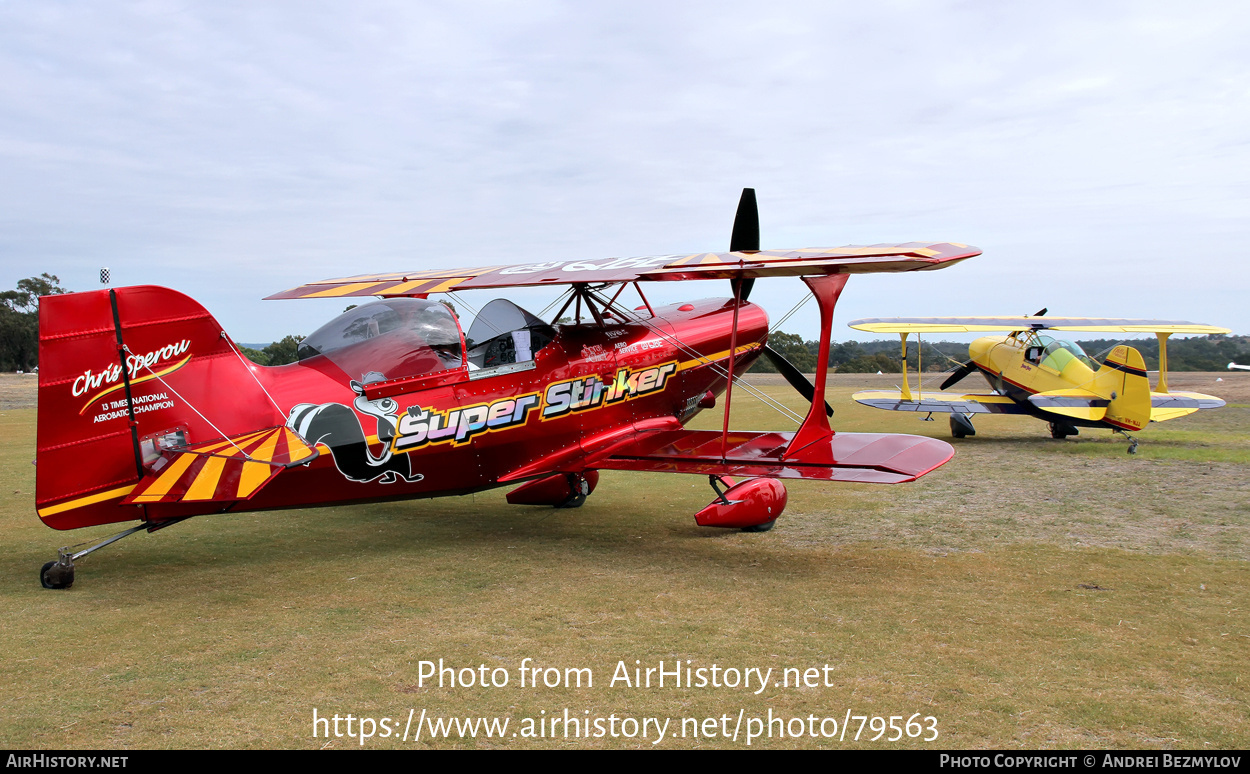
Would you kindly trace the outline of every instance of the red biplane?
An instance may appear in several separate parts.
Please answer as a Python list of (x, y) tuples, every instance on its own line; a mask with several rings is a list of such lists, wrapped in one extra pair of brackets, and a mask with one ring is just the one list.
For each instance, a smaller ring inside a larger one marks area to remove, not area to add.
[[(699, 525), (761, 531), (770, 528), (787, 503), (782, 479), (892, 483), (914, 480), (951, 459), (953, 448), (943, 441), (918, 436), (834, 433), (823, 394), (834, 305), (851, 273), (935, 270), (980, 253), (962, 244), (908, 244), (760, 251), (754, 190), (745, 190), (728, 252), (367, 275), (314, 283), (276, 294), (271, 299), (382, 297), (346, 311), (302, 341), (294, 364), (266, 368), (249, 362), (209, 313), (186, 295), (161, 287), (139, 286), (45, 297), (41, 302), (36, 506), (43, 522), (59, 530), (136, 520), (142, 523), (82, 552), (63, 551), (39, 573), (46, 588), (65, 588), (73, 582), (73, 560), (134, 531), (158, 529), (201, 514), (457, 495), (511, 484), (508, 503), (576, 507), (594, 490), (600, 469), (707, 474), (717, 497), (694, 517)], [(798, 275), (811, 289), (822, 312), (821, 355), (814, 385), (767, 346), (768, 315), (747, 299), (755, 278)], [(813, 404), (796, 432), (740, 432), (727, 429), (734, 380), (764, 354)], [(566, 301), (549, 323), (503, 298), (486, 303), (465, 332), (450, 307), (428, 297), (457, 290), (566, 285)], [(639, 282), (729, 278), (734, 296), (659, 307), (648, 303)], [(682, 426), (724, 394), (723, 431), (695, 431)], [(621, 296), (632, 286), (642, 305), (630, 309)]]

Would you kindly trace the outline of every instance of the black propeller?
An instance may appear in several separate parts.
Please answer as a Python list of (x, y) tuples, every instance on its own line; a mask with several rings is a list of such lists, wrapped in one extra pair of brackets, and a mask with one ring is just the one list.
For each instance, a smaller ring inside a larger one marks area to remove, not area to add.
[(961, 365), (953, 371), (949, 377), (941, 384), (940, 389), (944, 391), (978, 369), (973, 361), (969, 360)]
[[(742, 251), (760, 251), (760, 238), (759, 219), (755, 188), (743, 188), (732, 231), (729, 250), (733, 252)], [(741, 301), (747, 301), (754, 284), (754, 278), (738, 278), (730, 281)]]
[[(799, 370), (782, 355), (771, 347), (765, 346), (763, 352), (777, 369), (794, 388), (811, 403), (815, 396), (815, 387)], [(825, 407), (827, 416), (833, 416), (834, 412), (833, 408), (826, 402)]]

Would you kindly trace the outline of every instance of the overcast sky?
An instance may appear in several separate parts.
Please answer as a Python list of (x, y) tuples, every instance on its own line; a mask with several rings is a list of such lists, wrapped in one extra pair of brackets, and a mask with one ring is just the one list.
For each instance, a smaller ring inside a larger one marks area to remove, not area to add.
[[(630, 2), (71, 3), (0, 0), (0, 288), (45, 271), (75, 291), (98, 288), (98, 267), (111, 267), (115, 285), (154, 283), (184, 291), (204, 304), (238, 341), (261, 342), (312, 330), (346, 306), (338, 301), (260, 301), (266, 295), (303, 282), (360, 272), (725, 250), (741, 187), (758, 190), (763, 248), (787, 248), (920, 240), (970, 242), (985, 254), (941, 272), (851, 278), (838, 310), (834, 339), (851, 338), (846, 321), (865, 316), (1024, 314), (1045, 306), (1055, 315), (1183, 318), (1250, 332), (1245, 246), (1250, 243), (1250, 6), (1243, 2)], [(753, 296), (777, 319), (805, 292), (798, 280), (760, 281)], [(652, 283), (646, 289), (664, 300), (724, 294), (726, 283)], [(811, 304), (784, 329), (815, 338), (819, 319)], [(516, 295), (537, 312), (553, 295)]]

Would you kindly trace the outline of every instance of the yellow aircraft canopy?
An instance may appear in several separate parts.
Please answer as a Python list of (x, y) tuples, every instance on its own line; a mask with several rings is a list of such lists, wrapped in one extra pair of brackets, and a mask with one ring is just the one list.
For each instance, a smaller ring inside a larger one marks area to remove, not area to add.
[(866, 318), (849, 322), (850, 328), (877, 333), (959, 333), (993, 331), (1043, 330), (1138, 333), (1197, 335), (1206, 334), (1229, 334), (1231, 329), (1183, 321), (1115, 318), (1037, 317), (1020, 316), (1012, 317)]

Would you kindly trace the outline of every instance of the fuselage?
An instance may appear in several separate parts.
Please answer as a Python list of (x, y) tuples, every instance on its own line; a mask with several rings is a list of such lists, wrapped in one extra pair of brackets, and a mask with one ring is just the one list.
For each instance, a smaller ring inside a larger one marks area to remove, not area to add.
[[(284, 367), (252, 367), (256, 377), (288, 415), (287, 423), (323, 453), (308, 466), (290, 469), (236, 511), (467, 493), (523, 480), (527, 469), (541, 475), (579, 456), (594, 439), (658, 423), (684, 423), (700, 411), (699, 403), (709, 391), (716, 396), (725, 389), (733, 314), (733, 300), (711, 299), (656, 309), (656, 316), (643, 322), (615, 320), (554, 326), (554, 337), (528, 359), (479, 368), (459, 363), (410, 389), (402, 383), (391, 387), (362, 384), (360, 373), (347, 373), (327, 356), (314, 356)], [(758, 356), (767, 337), (767, 314), (749, 302), (739, 309), (737, 373), (745, 372)], [(191, 506), (178, 504), (154, 517), (167, 518)]]
[(969, 346), (969, 357), (994, 390), (1009, 397), (1035, 417), (1049, 421), (1059, 419), (1074, 426), (1105, 427), (1107, 423), (1100, 421), (1088, 421), (1070, 417), (1058, 417), (1032, 405), (1027, 398), (1040, 393), (1074, 388), (1092, 391), (1096, 382), (1097, 365), (1075, 344), (1031, 331), (1003, 337), (992, 336), (978, 338)]

